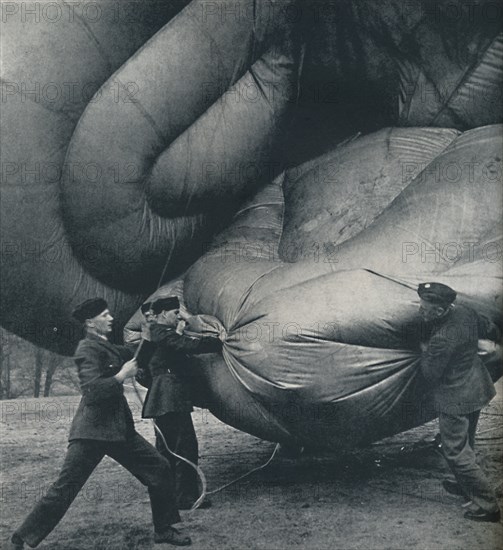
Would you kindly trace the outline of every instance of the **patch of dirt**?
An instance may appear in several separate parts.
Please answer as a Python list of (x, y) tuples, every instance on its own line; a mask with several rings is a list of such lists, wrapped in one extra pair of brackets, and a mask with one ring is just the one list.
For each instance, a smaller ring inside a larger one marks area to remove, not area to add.
[[(312, 454), (305, 452), (293, 458), (280, 451), (266, 468), (211, 496), (213, 508), (182, 514), (182, 529), (192, 536), (194, 550), (219, 549), (280, 549), (293, 548), (314, 550), (385, 549), (472, 549), (495, 550), (501, 547), (503, 528), (501, 524), (478, 524), (464, 519), (460, 499), (444, 492), (441, 482), (448, 470), (439, 451), (431, 441), (437, 432), (436, 421), (367, 447), (340, 454)], [(57, 476), (64, 457), (69, 427), (79, 396), (0, 401), (2, 448), (1, 460), (2, 476), (0, 540), (4, 541)], [(145, 549), (171, 547), (154, 545), (147, 491), (135, 478), (109, 458), (104, 458), (59, 525), (40, 546), (41, 550)], [(274, 451), (275, 444), (257, 439), (223, 424), (205, 410), (196, 409), (193, 416), (200, 443), (201, 465), (207, 478), (210, 491), (265, 463)], [(503, 395), (500, 382), (498, 395), (482, 413), (477, 440), (479, 457), (501, 500), (503, 464)], [(139, 432), (153, 442), (153, 429), (149, 422), (139, 420), (139, 407), (131, 394), (130, 398)]]

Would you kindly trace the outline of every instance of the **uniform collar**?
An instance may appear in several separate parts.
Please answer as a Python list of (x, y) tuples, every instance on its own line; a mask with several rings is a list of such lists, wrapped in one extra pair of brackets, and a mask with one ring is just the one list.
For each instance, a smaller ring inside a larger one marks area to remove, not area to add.
[(453, 310), (455, 306), (451, 304), (445, 313), (445, 314), (438, 318), (432, 321), (432, 324), (437, 326), (442, 324), (449, 319)]
[(120, 356), (120, 354), (115, 345), (110, 342), (107, 337), (103, 337), (93, 333), (89, 333), (87, 334), (86, 335), (86, 339), (92, 340), (92, 341), (102, 345), (104, 347), (110, 351)]
[(97, 339), (103, 340), (108, 342), (108, 337), (104, 335), (101, 335), (93, 332), (89, 332), (85, 335), (90, 337), (92, 337), (91, 336)]
[(150, 327), (150, 334), (151, 338), (154, 343), (159, 341), (166, 337), (167, 335), (175, 332), (175, 328), (170, 326), (159, 323), (153, 323)]

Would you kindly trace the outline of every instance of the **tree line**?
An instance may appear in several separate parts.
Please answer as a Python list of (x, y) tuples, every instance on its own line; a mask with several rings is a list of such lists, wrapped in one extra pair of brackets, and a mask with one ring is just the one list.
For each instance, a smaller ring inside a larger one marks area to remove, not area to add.
[(13, 399), (21, 397), (47, 397), (51, 395), (66, 395), (78, 393), (78, 380), (75, 366), (71, 358), (62, 356), (36, 346), (0, 327), (0, 399)]

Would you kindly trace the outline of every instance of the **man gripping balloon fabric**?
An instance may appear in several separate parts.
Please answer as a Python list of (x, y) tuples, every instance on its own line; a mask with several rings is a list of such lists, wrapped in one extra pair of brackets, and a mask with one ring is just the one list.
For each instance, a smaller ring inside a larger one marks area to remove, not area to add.
[(37, 546), (58, 524), (89, 477), (105, 455), (110, 456), (148, 487), (154, 526), (154, 542), (183, 546), (191, 544), (191, 540), (171, 526), (180, 521), (175, 499), (173, 479), (168, 461), (149, 443), (136, 432), (132, 415), (123, 392), (123, 382), (137, 373), (137, 364), (129, 350), (123, 346), (115, 346), (107, 340), (111, 332), (113, 319), (105, 300), (95, 297), (79, 305), (73, 313), (74, 317), (84, 325), (86, 333), (78, 345), (74, 357), (78, 372), (82, 397), (71, 426), (68, 449), (59, 477), (33, 509), (8, 542), (7, 548), (18, 550), (23, 549), (25, 541), (31, 548)]
[[(187, 354), (200, 354), (220, 351), (222, 344), (218, 337), (200, 335), (198, 317), (185, 314), (180, 309), (180, 303), (176, 296), (156, 300), (151, 304), (150, 309), (143, 312), (146, 318), (151, 320), (148, 324), (149, 340), (155, 347), (148, 365), (151, 382), (144, 402), (142, 414), (144, 418), (154, 418), (170, 450), (196, 464), (198, 460), (198, 445), (191, 416), (193, 401), (188, 365)], [(181, 509), (190, 509), (199, 496), (197, 472), (189, 465), (173, 456), (167, 449), (162, 437), (156, 431), (156, 447), (170, 462), (174, 473), (178, 506)], [(212, 503), (206, 499), (199, 508), (208, 508)], [(184, 331), (186, 326), (190, 331), (190, 336)]]
[(499, 522), (500, 510), (494, 493), (485, 475), (477, 463), (474, 448), (476, 429), (481, 409), (495, 396), (494, 385), (488, 372), (478, 353), (478, 339), (499, 340), (500, 336), (497, 327), (468, 307), (454, 304), (456, 293), (451, 287), (438, 283), (432, 282), (419, 284), (420, 312), (429, 329), (429, 340), (421, 344), (421, 369), (426, 380), (432, 384), (435, 406), (439, 414), (439, 425), (443, 453), (456, 481), (444, 480), (443, 485), (447, 492), (464, 497), (467, 502), (472, 501), (463, 517), (476, 521)]

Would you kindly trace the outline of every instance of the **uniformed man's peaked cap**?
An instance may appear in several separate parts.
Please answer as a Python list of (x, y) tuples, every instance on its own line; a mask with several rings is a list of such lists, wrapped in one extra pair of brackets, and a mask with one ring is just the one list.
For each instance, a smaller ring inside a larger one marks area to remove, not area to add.
[(108, 308), (108, 304), (104, 299), (100, 298), (93, 298), (85, 301), (79, 305), (75, 308), (72, 314), (74, 318), (83, 323), (86, 319), (90, 319), (98, 315)]
[(174, 296), (169, 296), (171, 297), (161, 298), (155, 301), (151, 304), (151, 308), (154, 314), (158, 314), (162, 311), (168, 311), (180, 308), (180, 303), (178, 297)]
[(440, 305), (450, 305), (455, 301), (457, 294), (453, 289), (446, 285), (434, 282), (427, 283), (420, 283), (417, 291), (420, 298), (429, 302)]

